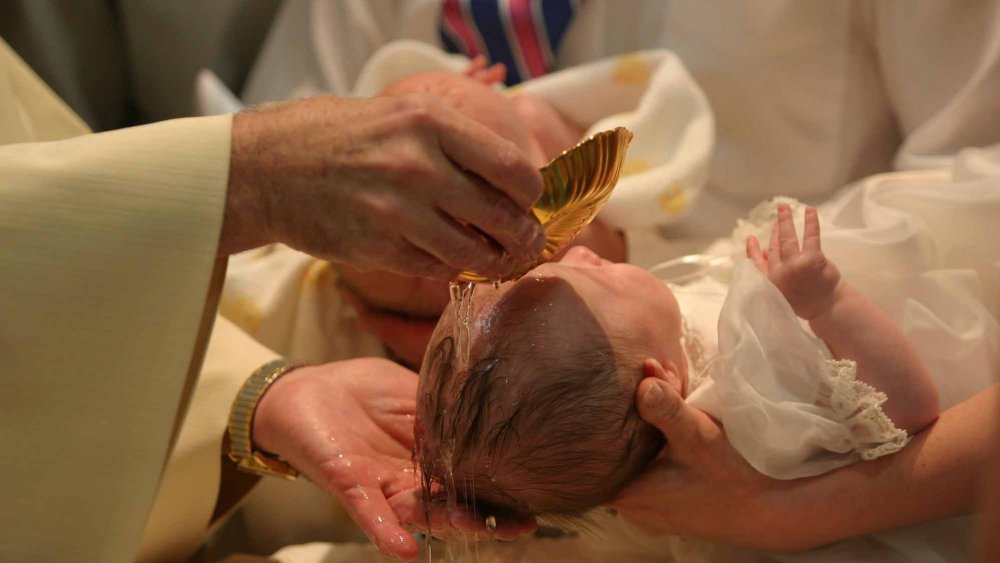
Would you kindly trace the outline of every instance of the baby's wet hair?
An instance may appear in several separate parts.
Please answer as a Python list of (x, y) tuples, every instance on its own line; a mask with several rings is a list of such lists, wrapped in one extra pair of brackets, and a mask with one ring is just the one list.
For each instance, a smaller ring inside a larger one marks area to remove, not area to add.
[[(663, 445), (662, 435), (639, 417), (634, 401), (644, 355), (609, 337), (588, 308), (564, 280), (550, 279), (542, 284), (526, 284), (516, 304), (508, 303), (490, 323), (489, 331), (474, 344), (466, 369), (457, 362), (454, 336), (437, 334), (425, 359), (418, 407), (420, 460), (426, 490), (448, 488), (481, 511), (538, 515), (575, 515), (612, 500), (622, 487), (649, 463)], [(557, 318), (544, 304), (571, 299), (572, 320)]]

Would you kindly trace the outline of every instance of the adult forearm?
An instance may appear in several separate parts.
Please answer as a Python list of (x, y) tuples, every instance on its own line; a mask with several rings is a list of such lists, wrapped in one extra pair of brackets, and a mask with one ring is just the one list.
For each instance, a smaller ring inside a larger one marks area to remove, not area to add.
[[(992, 463), (988, 465), (983, 487), (985, 499), (982, 504), (982, 516), (980, 520), (979, 537), (979, 561), (984, 562), (1000, 560), (1000, 448), (994, 448)], [(1000, 436), (1000, 416), (996, 416), (994, 428)], [(994, 401), (996, 411), (1000, 414), (1000, 401)]]
[(991, 453), (1000, 439), (996, 408), (1000, 395), (1000, 384), (996, 384), (972, 398), (945, 411), (935, 423), (914, 437), (910, 444), (898, 453), (869, 462), (863, 462), (814, 478), (789, 482), (787, 513), (795, 515), (786, 529), (788, 541), (780, 547), (790, 550), (805, 549), (845, 538), (970, 512), (976, 509), (981, 477), (989, 464)]

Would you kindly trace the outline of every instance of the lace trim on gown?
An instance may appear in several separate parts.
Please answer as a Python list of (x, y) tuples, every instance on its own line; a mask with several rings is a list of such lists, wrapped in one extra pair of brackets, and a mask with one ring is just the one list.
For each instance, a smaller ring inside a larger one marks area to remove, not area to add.
[(818, 404), (831, 409), (839, 420), (843, 421), (850, 430), (854, 439), (853, 449), (863, 460), (871, 460), (899, 451), (908, 443), (909, 437), (905, 431), (899, 428), (895, 424), (882, 410), (882, 405), (887, 401), (887, 396), (870, 385), (857, 379), (857, 367), (855, 361), (847, 359), (838, 360), (829, 357), (825, 352), (821, 352), (820, 357), (822, 378)]
[[(818, 354), (821, 378), (816, 405), (832, 411), (832, 416), (850, 430), (851, 438), (844, 444), (845, 449), (853, 451), (863, 460), (872, 460), (897, 452), (907, 444), (910, 438), (906, 432), (898, 427), (883, 411), (882, 406), (887, 400), (886, 394), (858, 379), (856, 362), (849, 359), (833, 359), (824, 348)], [(692, 392), (703, 384), (710, 376), (715, 357), (705, 350), (704, 337), (692, 325), (685, 316), (681, 315), (682, 330), (681, 343), (688, 369), (688, 393)]]

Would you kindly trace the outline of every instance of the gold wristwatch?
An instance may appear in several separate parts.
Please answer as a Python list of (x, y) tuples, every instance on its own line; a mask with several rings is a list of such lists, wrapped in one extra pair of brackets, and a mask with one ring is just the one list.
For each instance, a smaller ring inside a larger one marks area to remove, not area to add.
[(280, 359), (269, 362), (257, 369), (245, 382), (233, 402), (229, 416), (228, 427), (230, 447), (228, 457), (243, 471), (263, 476), (270, 475), (292, 480), (297, 479), (298, 473), (287, 461), (278, 456), (254, 449), (252, 439), (252, 427), (255, 410), (261, 398), (268, 388), (279, 378), (299, 366)]

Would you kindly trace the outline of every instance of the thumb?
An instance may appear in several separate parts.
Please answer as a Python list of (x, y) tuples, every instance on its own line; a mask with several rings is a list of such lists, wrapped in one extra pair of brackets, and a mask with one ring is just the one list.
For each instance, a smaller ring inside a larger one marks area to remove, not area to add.
[(637, 390), (637, 405), (640, 416), (646, 421), (661, 431), (672, 449), (684, 449), (684, 445), (691, 445), (703, 439), (703, 424), (712, 422), (705, 414), (686, 404), (676, 385), (670, 383), (678, 377), (665, 370), (656, 360), (648, 360), (644, 365), (645, 373), (655, 372), (654, 376), (648, 377), (641, 382)]

